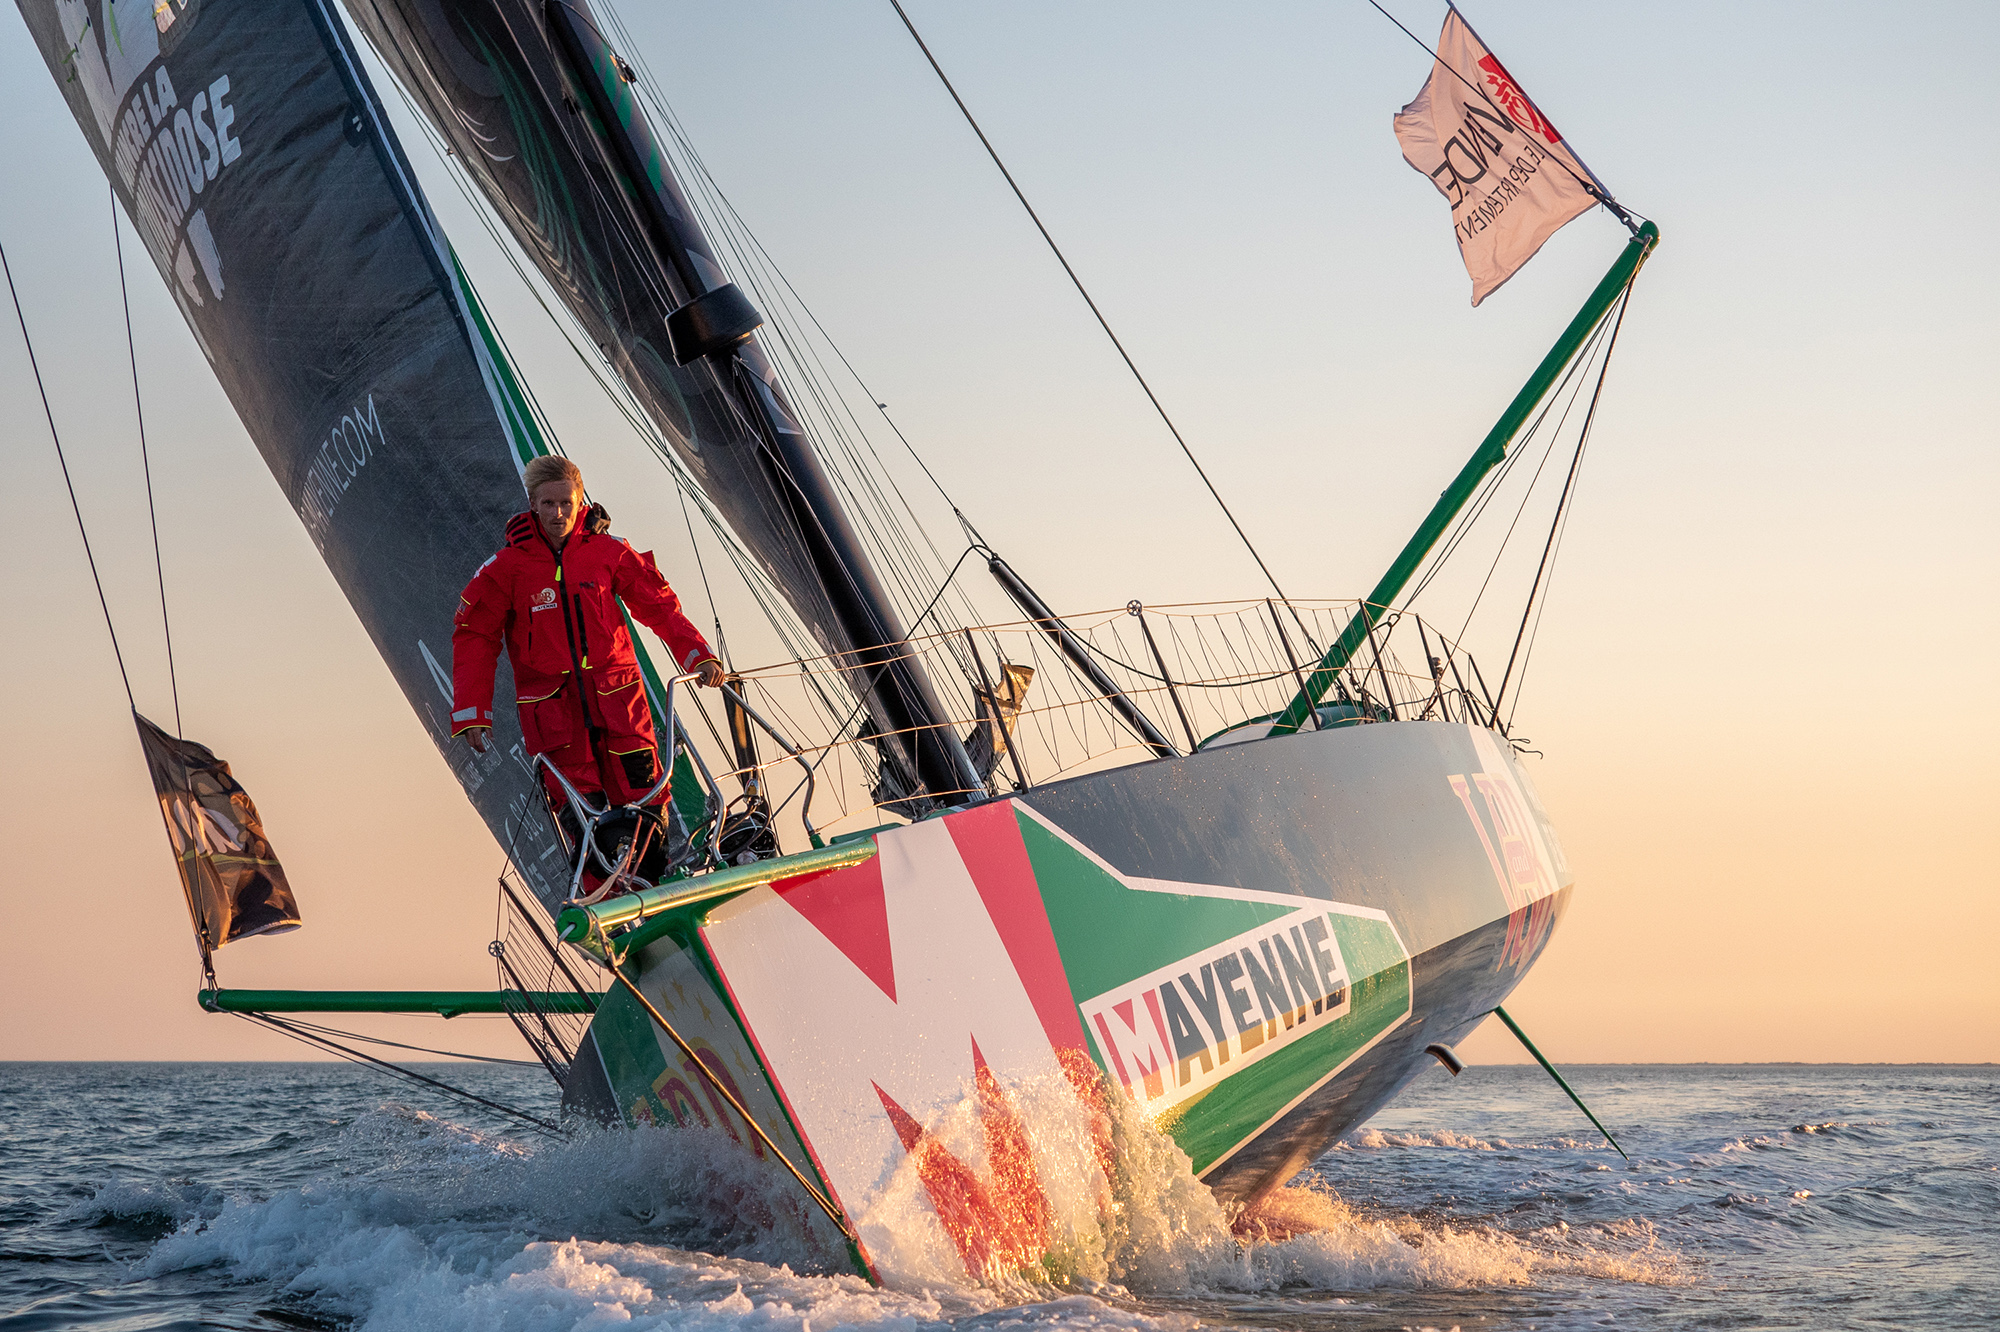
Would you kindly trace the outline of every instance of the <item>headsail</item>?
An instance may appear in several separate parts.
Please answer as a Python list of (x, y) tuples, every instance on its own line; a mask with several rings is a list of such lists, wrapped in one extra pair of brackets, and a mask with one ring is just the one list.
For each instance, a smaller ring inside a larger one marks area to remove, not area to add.
[(477, 757), (450, 738), (449, 636), (459, 590), (524, 503), (518, 468), (541, 447), (503, 361), (483, 337), (469, 291), (381, 113), (381, 107), (328, 0), (188, 5), (141, 0), (19, 0), (24, 18), (79, 123), (244, 424), (413, 707), (497, 838), (549, 903), (562, 897), (559, 848), (534, 788), (511, 709), (500, 710), (493, 753)]
[(422, 0), (353, 0), (351, 15), (455, 151), (516, 240), (609, 360), (702, 489), (825, 650), (860, 669), (849, 674), (887, 764), (883, 787), (908, 794), (914, 776), (932, 793), (984, 789), (958, 737), (938, 724), (944, 715), (921, 668), (902, 642), (906, 635), (847, 514), (751, 330), (757, 316), (728, 280), (628, 87), (629, 75), (603, 40), (585, 0), (471, 0), (445, 8)]

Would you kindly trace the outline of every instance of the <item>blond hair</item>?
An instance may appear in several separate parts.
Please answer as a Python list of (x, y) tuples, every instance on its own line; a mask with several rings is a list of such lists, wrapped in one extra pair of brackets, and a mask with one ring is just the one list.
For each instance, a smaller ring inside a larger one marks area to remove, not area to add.
[(550, 482), (565, 481), (580, 495), (584, 489), (583, 477), (579, 467), (568, 458), (557, 455), (543, 455), (532, 459), (525, 467), (523, 474), (524, 485), (531, 500), (539, 487)]

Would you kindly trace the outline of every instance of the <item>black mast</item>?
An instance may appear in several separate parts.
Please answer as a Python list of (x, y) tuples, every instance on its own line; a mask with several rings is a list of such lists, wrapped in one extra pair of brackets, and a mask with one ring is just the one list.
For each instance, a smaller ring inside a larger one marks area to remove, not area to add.
[(665, 321), (675, 361), (683, 367), (706, 358), (756, 429), (766, 473), (852, 647), (838, 656), (850, 670), (850, 686), (876, 722), (874, 741), (886, 765), (897, 766), (933, 799), (951, 805), (986, 789), (939, 699), (816, 452), (782, 395), (769, 362), (751, 334), (762, 319), (734, 283), (728, 283), (629, 86), (631, 73), (604, 40), (585, 0), (548, 0), (545, 13), (570, 78), (592, 105), (605, 169), (625, 184), (638, 228), (656, 251), (678, 304)]

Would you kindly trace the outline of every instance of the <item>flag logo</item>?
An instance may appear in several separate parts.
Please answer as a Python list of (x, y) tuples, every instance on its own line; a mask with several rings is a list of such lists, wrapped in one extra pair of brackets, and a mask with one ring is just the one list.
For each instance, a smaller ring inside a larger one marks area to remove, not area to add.
[(1600, 202), (1592, 177), (1552, 124), (1453, 9), (1445, 20), (1432, 73), (1417, 97), (1394, 118), (1394, 130), (1407, 162), (1427, 177), (1449, 202), (1461, 255), (1472, 281), (1475, 307), (1519, 270), (1558, 229)]
[(1526, 96), (1498, 60), (1489, 53), (1477, 61), (1478, 68), (1486, 72), (1485, 82), (1493, 98), (1516, 125), (1538, 132), (1548, 144), (1558, 144), (1562, 137)]

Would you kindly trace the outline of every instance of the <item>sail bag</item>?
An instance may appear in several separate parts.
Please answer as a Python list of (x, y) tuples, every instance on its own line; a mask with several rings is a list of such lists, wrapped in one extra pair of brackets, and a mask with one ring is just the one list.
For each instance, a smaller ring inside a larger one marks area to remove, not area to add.
[(173, 736), (135, 711), (134, 716), (203, 956), (237, 939), (298, 929), (302, 922), (287, 877), (264, 833), (255, 803), (231, 774), (229, 765), (200, 744)]

